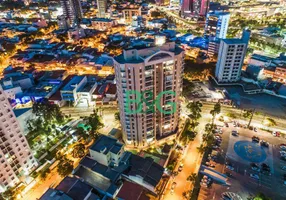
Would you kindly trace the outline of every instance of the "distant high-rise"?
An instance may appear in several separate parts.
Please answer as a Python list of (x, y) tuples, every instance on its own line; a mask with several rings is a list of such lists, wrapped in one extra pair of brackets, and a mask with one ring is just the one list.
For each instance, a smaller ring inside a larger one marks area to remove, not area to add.
[(205, 27), (205, 35), (206, 37), (210, 37), (210, 39), (225, 39), (227, 34), (228, 26), (230, 17), (230, 13), (226, 12), (214, 11), (216, 12), (209, 12), (207, 15)]
[(216, 67), (215, 75), (219, 83), (220, 82), (235, 82), (240, 80), (241, 70), (243, 64), (247, 49), (251, 33), (250, 30), (244, 30), (241, 39), (233, 38), (235, 39), (221, 39), (220, 44), (220, 45)]
[(210, 0), (182, 0), (181, 7), (181, 15), (184, 16), (206, 16), (207, 12), (208, 12), (209, 4)]
[(2, 192), (9, 187), (13, 187), (19, 183), (22, 176), (23, 178), (31, 172), (31, 169), (35, 168), (38, 165), (30, 149), (27, 141), (20, 127), (20, 125), (12, 109), (7, 97), (3, 91), (3, 90), (0, 84), (0, 192)]
[(107, 9), (107, 0), (97, 0), (97, 6), (98, 10), (97, 17), (100, 18), (105, 18)]
[(170, 5), (170, 0), (156, 0), (156, 4), (161, 6), (165, 5), (164, 6)]
[(156, 46), (133, 48), (128, 49), (123, 51), (123, 54), (114, 58), (115, 69), (116, 73), (117, 90), (120, 113), (120, 121), (122, 126), (123, 136), (126, 145), (136, 147), (145, 147), (153, 143), (159, 139), (175, 133), (178, 129), (180, 114), (180, 97), (182, 89), (182, 78), (184, 59), (184, 51), (180, 48), (176, 46), (174, 42), (165, 43), (163, 38), (160, 36), (156, 38)]
[(61, 6), (63, 10), (63, 14), (66, 19), (69, 20), (69, 23), (72, 27), (77, 26), (78, 26), (83, 16), (82, 8), (80, 0), (60, 0)]

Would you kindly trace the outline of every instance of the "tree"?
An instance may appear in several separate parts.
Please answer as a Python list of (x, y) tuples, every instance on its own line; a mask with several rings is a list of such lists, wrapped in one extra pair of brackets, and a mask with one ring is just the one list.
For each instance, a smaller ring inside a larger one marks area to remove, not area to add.
[(51, 172), (49, 168), (45, 168), (47, 169), (41, 170), (40, 175), (41, 176), (39, 176), (41, 180), (45, 180), (47, 177), (47, 175)]
[(261, 192), (259, 193), (255, 196), (253, 198), (253, 196), (246, 198), (249, 200), (270, 200), (272, 199), (267, 197), (262, 193)]
[(81, 143), (76, 145), (75, 145), (73, 149), (72, 154), (74, 158), (80, 158), (84, 157), (85, 153), (85, 145)]
[(266, 117), (267, 123), (267, 124), (269, 127), (274, 126), (278, 125), (277, 124), (275, 120), (273, 119), (268, 117), (267, 119)]
[(195, 173), (193, 173), (187, 177), (187, 181), (189, 181), (193, 183), (194, 184), (196, 180), (197, 176), (197, 174)]
[(120, 113), (118, 112), (117, 111), (114, 115), (116, 121), (120, 121)]
[(1, 195), (3, 199), (12, 200), (16, 199), (16, 193), (14, 189), (15, 188), (7, 188), (7, 190), (5, 192), (1, 193)]
[(196, 101), (189, 103), (187, 106), (188, 110), (189, 108), (190, 114), (188, 115), (191, 120), (190, 124), (190, 128), (194, 131), (195, 128), (199, 125), (198, 121), (201, 117), (201, 111), (202, 103), (198, 101)]
[(205, 151), (206, 150), (203, 144), (202, 144), (198, 147), (197, 148), (197, 149), (200, 154), (203, 154)]
[(214, 122), (216, 115), (220, 113), (221, 111), (221, 106), (219, 102), (215, 104), (213, 110), (210, 111), (210, 113), (213, 117), (212, 120), (212, 124), (214, 124)]
[(73, 161), (70, 160), (64, 157), (62, 158), (61, 159), (58, 165), (57, 172), (58, 172), (60, 176), (64, 177), (70, 174), (73, 170)]
[(85, 140), (89, 139), (88, 138), (88, 135), (83, 127), (77, 127), (76, 130), (77, 135), (80, 136)]
[(87, 124), (90, 128), (90, 134), (93, 139), (97, 139), (98, 135), (99, 135), (98, 130), (103, 127), (103, 124), (102, 124), (99, 116), (96, 111), (95, 109), (92, 114), (88, 117), (85, 118), (86, 122), (86, 126)]

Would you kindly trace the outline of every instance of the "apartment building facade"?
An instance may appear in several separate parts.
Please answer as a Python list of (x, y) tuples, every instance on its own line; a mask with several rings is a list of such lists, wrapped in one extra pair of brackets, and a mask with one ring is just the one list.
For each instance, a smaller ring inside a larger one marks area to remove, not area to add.
[(22, 131), (10, 104), (1, 86), (0, 87), (0, 149), (0, 191), (5, 191), (8, 187), (12, 187), (20, 182), (20, 177), (25, 177), (25, 175), (28, 175), (31, 170), (38, 165), (35, 158), (33, 156), (27, 141)]
[(249, 31), (251, 30), (244, 30), (241, 39), (233, 38), (235, 39), (222, 39), (220, 43), (220, 46), (218, 56), (218, 62), (217, 60), (215, 75), (219, 83), (220, 82), (236, 82), (240, 80), (241, 73), (241, 69), (243, 64), (246, 53), (251, 32)]
[(180, 113), (180, 97), (182, 89), (182, 79), (184, 60), (184, 51), (180, 48), (176, 46), (174, 42), (163, 43), (161, 38), (157, 38), (157, 45), (149, 47), (130, 48), (123, 51), (123, 54), (114, 58), (116, 77), (118, 101), (120, 110), (120, 119), (123, 131), (123, 138), (127, 146), (140, 147), (148, 146), (157, 140), (166, 136), (176, 133), (178, 128)]

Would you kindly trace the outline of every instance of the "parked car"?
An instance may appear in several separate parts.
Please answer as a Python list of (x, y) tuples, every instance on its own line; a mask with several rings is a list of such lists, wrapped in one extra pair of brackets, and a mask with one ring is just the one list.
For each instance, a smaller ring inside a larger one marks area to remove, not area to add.
[(261, 166), (262, 171), (264, 174), (271, 175), (271, 174), (270, 171), (271, 173), (270, 166), (265, 163), (262, 163)]
[(267, 142), (263, 140), (261, 140), (260, 145), (265, 147), (269, 147), (269, 142)]
[(178, 169), (179, 172), (181, 172), (183, 168), (183, 164), (180, 164), (179, 168)]
[(260, 139), (259, 137), (255, 136), (253, 136), (252, 139), (253, 142), (255, 142), (259, 143)]
[(260, 172), (260, 169), (258, 165), (254, 163), (251, 163), (251, 169), (255, 171)]
[(283, 184), (286, 185), (286, 174), (284, 174), (283, 177)]
[(286, 165), (282, 166), (281, 167), (282, 170), (286, 170)]
[(250, 177), (254, 179), (259, 180), (260, 179), (258, 175), (256, 174), (250, 174)]
[(286, 144), (280, 144), (280, 149), (282, 150), (286, 150)]
[(223, 123), (225, 124), (225, 127), (229, 127), (228, 123), (227, 122)]
[(286, 157), (285, 156), (281, 156), (280, 159), (284, 161), (286, 161)]
[(226, 165), (226, 168), (232, 171), (234, 171), (234, 167), (230, 165)]
[(254, 128), (254, 132), (257, 132), (257, 128), (255, 126)]
[(232, 132), (233, 137), (234, 136), (238, 136), (239, 135), (238, 131), (234, 130)]
[(175, 188), (177, 184), (176, 182), (173, 182), (171, 186), (171, 193), (173, 194)]

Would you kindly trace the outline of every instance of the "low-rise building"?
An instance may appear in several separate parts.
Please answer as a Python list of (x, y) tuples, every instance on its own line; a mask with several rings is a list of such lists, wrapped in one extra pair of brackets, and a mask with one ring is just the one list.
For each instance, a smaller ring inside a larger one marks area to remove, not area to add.
[(98, 30), (104, 31), (110, 29), (116, 25), (117, 25), (117, 21), (112, 19), (104, 18), (93, 18), (91, 21), (92, 27)]
[(112, 165), (113, 166), (118, 166), (124, 152), (124, 150), (123, 145), (113, 138), (104, 136), (102, 136), (91, 146), (90, 151), (90, 155), (93, 160), (95, 160), (101, 164), (108, 166)]

